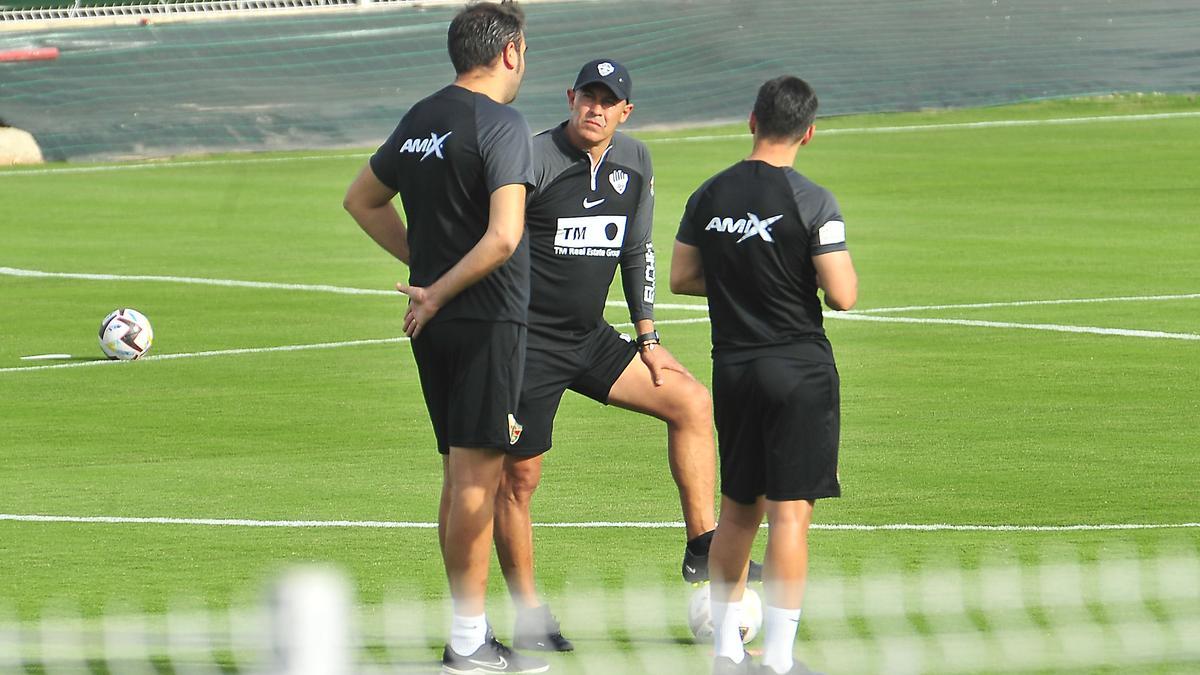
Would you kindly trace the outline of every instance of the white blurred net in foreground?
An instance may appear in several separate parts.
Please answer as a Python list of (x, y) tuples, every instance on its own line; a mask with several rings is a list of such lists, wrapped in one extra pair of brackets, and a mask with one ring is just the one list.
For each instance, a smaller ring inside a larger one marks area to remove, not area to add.
[[(1192, 549), (1151, 557), (1120, 556), (1088, 561), (1065, 557), (1035, 565), (998, 562), (968, 571), (953, 565), (810, 580), (796, 655), (815, 669), (831, 673), (881, 673), (1086, 672), (1098, 669), (1159, 673), (1200, 671), (1200, 560)], [(437, 672), (448, 613), (444, 601), (397, 600), (356, 608), (348, 583), (334, 570), (301, 569), (282, 577), (262, 607), (215, 612), (178, 609), (158, 616), (116, 612), (97, 619), (48, 608), (44, 620), (26, 623), (0, 615), (0, 673), (216, 674), (333, 675)], [(554, 673), (708, 673), (711, 647), (693, 643), (686, 627), (687, 586), (663, 587), (631, 578), (623, 588), (603, 589), (600, 583), (567, 583), (568, 592), (550, 600), (568, 635), (576, 642), (576, 653), (548, 656)], [(488, 615), (502, 641), (510, 634), (511, 610), (493, 600)]]

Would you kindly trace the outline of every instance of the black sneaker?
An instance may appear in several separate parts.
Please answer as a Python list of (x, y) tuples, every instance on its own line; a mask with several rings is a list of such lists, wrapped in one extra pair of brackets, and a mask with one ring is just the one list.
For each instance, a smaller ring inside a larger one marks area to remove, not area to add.
[(574, 650), (573, 643), (562, 635), (560, 624), (545, 604), (530, 610), (518, 610), (513, 641), (515, 647), (522, 650), (543, 651), (570, 652)]
[(538, 658), (521, 655), (496, 640), (489, 630), (487, 641), (473, 653), (466, 656), (458, 655), (448, 644), (444, 649), (441, 673), (448, 675), (480, 675), (500, 673), (511, 674), (527, 674), (542, 673), (549, 670), (549, 663)]
[(719, 656), (714, 658), (712, 673), (714, 675), (754, 675), (758, 672), (748, 652), (744, 652), (742, 661), (737, 663), (728, 657)]
[[(709, 581), (708, 558), (709, 549), (714, 531), (710, 531), (691, 540), (685, 548), (682, 567), (682, 575), (685, 581), (694, 584)], [(748, 581), (762, 582), (763, 567), (760, 563), (751, 560), (749, 564)], [(694, 552), (692, 548), (703, 548), (703, 553)]]

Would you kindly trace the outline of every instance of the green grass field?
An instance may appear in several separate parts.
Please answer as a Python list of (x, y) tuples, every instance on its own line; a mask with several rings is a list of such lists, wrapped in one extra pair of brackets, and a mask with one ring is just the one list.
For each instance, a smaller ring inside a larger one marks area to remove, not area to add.
[[(182, 598), (216, 608), (250, 602), (281, 569), (302, 562), (332, 562), (349, 574), (360, 602), (372, 606), (397, 593), (433, 601), (446, 595), (434, 530), (29, 522), (3, 518), (25, 515), (434, 522), (441, 474), (408, 345), (399, 341), (286, 351), (227, 352), (400, 337), (401, 297), (166, 281), (37, 277), (19, 271), (236, 280), (390, 290), (406, 271), (373, 245), (340, 208), (343, 190), (366, 159), (366, 150), (206, 157), (137, 164), (52, 166), (0, 170), (0, 608), (30, 619), (68, 604), (91, 616), (114, 604), (156, 614)], [(861, 289), (857, 320), (827, 320), (843, 380), (842, 498), (818, 505), (818, 524), (1083, 525), (1194, 525), (1180, 528), (1064, 531), (812, 531), (811, 579), (866, 570), (914, 570), (947, 559), (969, 570), (996, 559), (1038, 560), (1065, 548), (1088, 560), (1123, 551), (1146, 555), (1198, 544), (1200, 373), (1200, 100), (1179, 96), (1124, 96), (993, 108), (823, 119), (797, 170), (834, 191), (842, 205)], [(533, 516), (541, 523), (680, 520), (660, 423), (569, 394), (564, 400)], [(672, 589), (678, 582), (683, 529), (537, 529), (539, 582), (553, 605), (566, 605), (581, 586), (620, 589), (631, 577)], [(671, 296), (665, 282), (676, 224), (687, 196), (701, 181), (749, 152), (743, 128), (636, 133), (650, 143), (656, 166), (660, 304), (697, 302)], [(133, 306), (150, 316), (157, 335), (151, 358), (130, 364), (100, 363), (95, 330), (110, 309)], [(700, 378), (709, 382), (708, 324), (670, 322), (704, 315), (692, 309), (659, 310), (663, 342)], [(599, 641), (582, 617), (566, 615), (565, 631)], [(495, 568), (493, 608), (502, 616), (507, 603)], [(27, 361), (21, 356), (70, 353), (71, 361)], [(687, 634), (681, 605), (674, 638)], [(614, 306), (609, 321), (628, 322), (626, 312)], [(1013, 304), (1092, 298), (1089, 303)], [(441, 625), (434, 624), (429, 644), (441, 644)], [(985, 307), (897, 308), (983, 303)]]

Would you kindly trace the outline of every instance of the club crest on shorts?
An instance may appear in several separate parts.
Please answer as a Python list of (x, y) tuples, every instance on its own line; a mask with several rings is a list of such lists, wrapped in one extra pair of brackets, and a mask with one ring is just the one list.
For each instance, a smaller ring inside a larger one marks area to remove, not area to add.
[(523, 425), (517, 422), (515, 416), (509, 412), (508, 417), (509, 441), (510, 445), (514, 445), (518, 442), (523, 430)]

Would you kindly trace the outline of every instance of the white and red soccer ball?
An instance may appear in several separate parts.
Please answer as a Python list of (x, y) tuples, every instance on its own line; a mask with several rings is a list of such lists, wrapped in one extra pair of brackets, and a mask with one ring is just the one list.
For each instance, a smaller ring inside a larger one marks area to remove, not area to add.
[(101, 349), (108, 358), (122, 360), (134, 360), (143, 356), (152, 346), (154, 334), (148, 318), (136, 310), (127, 307), (113, 311), (104, 318), (99, 331), (99, 341)]
[[(688, 624), (694, 637), (699, 641), (712, 641), (714, 629), (712, 622), (710, 605), (711, 591), (709, 583), (705, 583), (694, 591), (690, 599), (688, 611)], [(763, 620), (763, 610), (760, 597), (753, 589), (746, 587), (743, 595), (739, 629), (742, 635), (743, 643), (749, 643), (755, 638), (761, 628)]]

